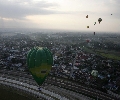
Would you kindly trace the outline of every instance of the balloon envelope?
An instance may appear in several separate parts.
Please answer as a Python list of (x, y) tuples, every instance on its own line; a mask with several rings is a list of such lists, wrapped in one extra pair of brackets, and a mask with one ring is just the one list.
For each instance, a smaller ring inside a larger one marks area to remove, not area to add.
[(88, 39), (86, 39), (86, 42), (89, 43), (91, 41)]
[(27, 58), (27, 62), (28, 68), (34, 79), (38, 84), (38, 85), (42, 85), (42, 84), (45, 80), (52, 67), (53, 61), (53, 57), (51, 52), (46, 48), (38, 47), (36, 47), (32, 49), (28, 52)]
[(99, 23), (99, 25), (102, 20), (100, 17), (98, 20)]
[(85, 17), (88, 18), (88, 15)]

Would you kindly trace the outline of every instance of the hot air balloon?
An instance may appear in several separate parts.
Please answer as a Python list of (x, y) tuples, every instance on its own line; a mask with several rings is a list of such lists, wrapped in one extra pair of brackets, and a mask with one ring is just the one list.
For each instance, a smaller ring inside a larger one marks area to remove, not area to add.
[(99, 23), (99, 25), (102, 20), (100, 17), (98, 20)]
[(89, 26), (86, 27), (89, 28)]
[(91, 41), (88, 39), (86, 39), (86, 42), (89, 43)]
[(88, 15), (85, 17), (88, 18)]
[(34, 79), (37, 83), (38, 85), (42, 85), (48, 75), (48, 74), (50, 71), (52, 67), (53, 62), (53, 58), (52, 54), (47, 48), (39, 47), (35, 47), (29, 51), (27, 57), (27, 62), (28, 68)]

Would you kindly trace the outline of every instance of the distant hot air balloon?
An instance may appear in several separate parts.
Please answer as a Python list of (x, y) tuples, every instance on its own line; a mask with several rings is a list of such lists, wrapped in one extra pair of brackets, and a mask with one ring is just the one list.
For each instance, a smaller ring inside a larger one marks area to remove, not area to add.
[(42, 84), (45, 80), (48, 75), (48, 74), (50, 71), (52, 67), (53, 61), (53, 57), (51, 53), (47, 48), (40, 47), (36, 47), (32, 49), (28, 52), (27, 58), (27, 62), (28, 68), (34, 79), (37, 83), (38, 85), (42, 85)]
[(96, 23), (95, 21), (94, 26)]
[(86, 27), (89, 28), (89, 26)]
[(91, 41), (88, 39), (86, 39), (86, 42), (89, 43)]
[(99, 25), (102, 20), (100, 17), (98, 20), (99, 23)]
[(88, 15), (85, 17), (88, 18)]

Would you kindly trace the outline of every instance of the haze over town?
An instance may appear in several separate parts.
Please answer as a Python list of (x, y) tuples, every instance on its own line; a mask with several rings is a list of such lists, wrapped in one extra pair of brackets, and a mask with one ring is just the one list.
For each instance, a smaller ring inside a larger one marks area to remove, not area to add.
[[(109, 32), (120, 32), (120, 14), (119, 10), (120, 6), (119, 0), (1, 0), (0, 3), (0, 28), (30, 28), (49, 29), (69, 30), (82, 31), (93, 31), (98, 32), (96, 31)], [(98, 18), (102, 18), (102, 21), (99, 25), (98, 21)], [(86, 18), (86, 15), (88, 15), (88, 18)], [(96, 25), (93, 24), (96, 22)], [(89, 26), (89, 28), (86, 27)]]
[(49, 100), (94, 100), (120, 100), (120, 10), (120, 0), (0, 0), (0, 94), (1, 100)]

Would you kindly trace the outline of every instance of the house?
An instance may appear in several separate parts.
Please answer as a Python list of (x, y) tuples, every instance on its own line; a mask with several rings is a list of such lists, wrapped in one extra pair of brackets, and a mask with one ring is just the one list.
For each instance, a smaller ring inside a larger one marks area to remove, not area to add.
[(25, 68), (19, 68), (16, 70), (21, 71), (25, 71)]

